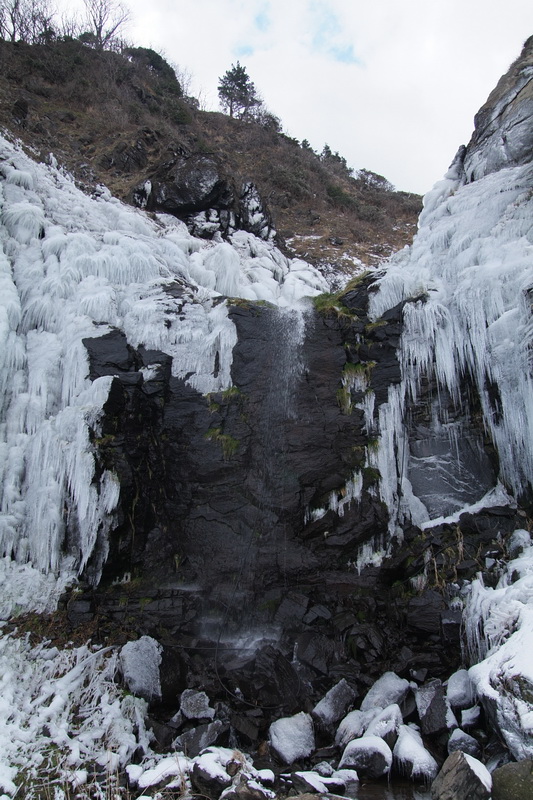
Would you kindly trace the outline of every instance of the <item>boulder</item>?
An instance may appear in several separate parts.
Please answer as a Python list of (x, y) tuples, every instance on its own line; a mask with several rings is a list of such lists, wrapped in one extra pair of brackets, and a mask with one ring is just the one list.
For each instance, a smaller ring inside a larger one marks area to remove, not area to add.
[(378, 679), (367, 693), (361, 704), (360, 710), (364, 712), (373, 709), (379, 708), (383, 709), (392, 704), (399, 704), (403, 700), (410, 688), (409, 682), (405, 679), (401, 678), (393, 672), (386, 672)]
[(473, 727), (478, 724), (481, 712), (481, 709), (479, 705), (476, 705), (469, 708), (465, 709), (461, 711), (461, 727), (466, 728)]
[(336, 732), (335, 743), (340, 747), (345, 747), (350, 740), (361, 738), (368, 724), (375, 715), (372, 711), (363, 712), (360, 710), (355, 710), (350, 712), (341, 722)]
[(149, 636), (142, 636), (139, 640), (127, 642), (120, 651), (120, 664), (125, 683), (132, 693), (143, 698), (149, 702), (161, 699), (161, 688), (159, 670), (162, 648), (156, 640)]
[(247, 765), (248, 761), (246, 756), (238, 751), (219, 747), (209, 747), (192, 761), (192, 770), (190, 775), (193, 786), (198, 792), (206, 796), (212, 800), (216, 800), (221, 795), (222, 791), (231, 785), (234, 777)]
[(378, 778), (388, 774), (392, 764), (392, 752), (390, 748), (383, 739), (376, 736), (369, 736), (350, 741), (344, 751), (339, 764), (339, 769), (348, 768), (352, 768), (356, 770), (359, 775), (363, 775), (370, 778)]
[(352, 689), (344, 678), (331, 688), (310, 713), (319, 725), (327, 729), (336, 723), (345, 715), (347, 710), (354, 700), (356, 696), (356, 692)]
[(490, 774), (481, 762), (457, 750), (448, 757), (432, 785), (431, 790), (431, 800), (490, 800), (491, 794), (492, 780)]
[(448, 741), (448, 753), (450, 754), (458, 750), (474, 757), (479, 758), (481, 751), (479, 743), (476, 739), (457, 727), (452, 733)]
[(529, 759), (523, 761), (510, 763), (496, 769), (492, 774), (493, 787), (492, 788), (492, 800), (531, 800), (533, 797), (533, 760)]
[(416, 689), (415, 693), (415, 697), (422, 733), (426, 735), (436, 735), (457, 724), (445, 697), (443, 684), (440, 680), (436, 679)]
[(160, 786), (164, 783), (175, 782), (182, 784), (181, 789), (185, 788), (186, 779), (189, 773), (191, 765), (189, 759), (179, 754), (174, 754), (170, 756), (163, 757), (153, 766), (145, 770), (140, 765), (128, 765), (127, 772), (129, 781), (140, 789), (145, 789), (149, 787)]
[(314, 749), (315, 745), (313, 722), (311, 715), (301, 712), (293, 716), (279, 719), (272, 723), (269, 730), (270, 743), (273, 750), (279, 758), (287, 764), (291, 764), (298, 759), (310, 756)]
[(186, 689), (181, 693), (180, 704), (180, 710), (184, 717), (188, 719), (198, 720), (203, 719), (213, 719), (215, 713), (214, 709), (209, 706), (209, 698), (205, 692), (191, 689)]
[(364, 737), (373, 736), (377, 736), (383, 739), (392, 749), (396, 742), (403, 721), (400, 707), (396, 704), (392, 704), (376, 715), (365, 730)]
[(216, 720), (208, 724), (200, 725), (179, 735), (174, 741), (173, 745), (175, 749), (185, 753), (192, 758), (198, 756), (202, 750), (217, 743), (222, 735), (228, 731), (229, 725), (219, 720)]
[(471, 707), (476, 699), (476, 695), (475, 688), (466, 669), (461, 669), (452, 674), (448, 680), (446, 696), (452, 708), (457, 709), (465, 709)]
[(326, 777), (322, 776), (315, 771), (300, 771), (292, 773), (291, 779), (294, 789), (301, 792), (326, 793), (343, 793), (345, 786), (343, 782), (330, 777)]
[(224, 790), (220, 796), (220, 800), (273, 800), (277, 797), (273, 791), (267, 788), (259, 781), (256, 778), (246, 774), (241, 774), (237, 780), (231, 786)]
[(398, 737), (393, 752), (393, 758), (400, 772), (413, 780), (423, 781), (428, 783), (434, 779), (438, 772), (438, 765), (436, 761), (424, 746), (421, 736), (415, 728), (403, 724), (399, 730)]

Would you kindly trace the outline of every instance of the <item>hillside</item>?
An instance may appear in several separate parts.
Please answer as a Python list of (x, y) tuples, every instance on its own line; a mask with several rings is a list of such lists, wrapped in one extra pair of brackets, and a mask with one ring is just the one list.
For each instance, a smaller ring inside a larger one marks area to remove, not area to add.
[(253, 181), (271, 213), (279, 242), (289, 255), (301, 257), (320, 267), (333, 263), (348, 274), (359, 261), (372, 266), (411, 241), (421, 206), (420, 196), (395, 191), (385, 179), (363, 171), (358, 178), (353, 178), (339, 154), (322, 157), (277, 130), (270, 115), (264, 124), (240, 121), (220, 113), (200, 111), (194, 98), (186, 98), (172, 68), (154, 51), (136, 47), (123, 54), (95, 51), (72, 39), (41, 45), (0, 42), (0, 124), (23, 141), (32, 153), (46, 159), (51, 152), (83, 185), (105, 184), (115, 196), (131, 203), (134, 189), (164, 165), (204, 153), (215, 159), (221, 177), (233, 183)]

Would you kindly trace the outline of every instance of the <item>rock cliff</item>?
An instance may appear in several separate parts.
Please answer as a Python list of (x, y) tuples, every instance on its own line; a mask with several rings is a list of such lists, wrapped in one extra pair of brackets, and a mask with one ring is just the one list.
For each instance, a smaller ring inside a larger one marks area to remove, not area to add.
[[(533, 479), (531, 346), (532, 226), (529, 77), (530, 41), (478, 116), (473, 140), (459, 154), (444, 180), (426, 197), (417, 238), (379, 273), (363, 274), (334, 294), (311, 264), (285, 256), (275, 244), (270, 217), (253, 184), (228, 181), (217, 160), (205, 154), (172, 160), (136, 184), (137, 210), (119, 203), (103, 187), (84, 195), (55, 164), (37, 164), (2, 139), (2, 370), (3, 500), (0, 533), (5, 584), (2, 612), (51, 610), (60, 598), (59, 618), (68, 631), (113, 648), (132, 640), (150, 657), (150, 686), (138, 691), (152, 701), (152, 728), (162, 749), (179, 733), (179, 746), (198, 750), (217, 741), (253, 749), (260, 763), (271, 720), (313, 730), (307, 713), (334, 690), (342, 695), (342, 714), (385, 671), (400, 683), (402, 708), (364, 722), (387, 772), (403, 721), (417, 720), (439, 763), (444, 759), (451, 727), (442, 680), (466, 665), (484, 710), (457, 702), (463, 727), (472, 727), (478, 738), (467, 745), (501, 753), (488, 733), (493, 727), (514, 758), (531, 756), (531, 673), (519, 652), (530, 645), (531, 550), (528, 513)], [(316, 717), (317, 737), (300, 758), (339, 760), (339, 742), (332, 743), (336, 718)], [(432, 777), (438, 764), (408, 728), (402, 740), (418, 750)], [(122, 669), (126, 681), (136, 662), (135, 647), (125, 650)], [(187, 716), (190, 689), (199, 689), (200, 711)], [(484, 713), (485, 733), (474, 727)], [(367, 696), (359, 713), (372, 710)]]

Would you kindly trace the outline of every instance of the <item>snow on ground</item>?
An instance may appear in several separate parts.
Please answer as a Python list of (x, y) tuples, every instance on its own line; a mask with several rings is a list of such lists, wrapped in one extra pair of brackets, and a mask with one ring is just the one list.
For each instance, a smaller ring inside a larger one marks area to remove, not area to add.
[(60, 777), (67, 783), (76, 772), (79, 781), (83, 765), (112, 773), (127, 764), (137, 750), (148, 752), (150, 739), (144, 725), (147, 706), (144, 700), (123, 693), (115, 681), (119, 654), (110, 648), (94, 650), (87, 646), (59, 651), (44, 644), (32, 647), (27, 639), (5, 635), (0, 637), (0, 790), (10, 795), (15, 793), (20, 782), (27, 783), (24, 796), (30, 797), (29, 785)]

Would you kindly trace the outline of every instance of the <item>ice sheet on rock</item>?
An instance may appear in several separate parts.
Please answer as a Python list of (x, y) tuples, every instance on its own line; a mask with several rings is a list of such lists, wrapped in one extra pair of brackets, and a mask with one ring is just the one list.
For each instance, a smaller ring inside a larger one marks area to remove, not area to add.
[[(106, 532), (113, 523), (112, 513), (118, 500), (118, 483), (107, 470), (97, 479), (93, 439), (98, 437), (98, 420), (112, 378), (101, 378), (91, 385), (83, 339), (103, 335), (113, 327), (123, 330), (130, 345), (162, 350), (172, 356), (172, 373), (203, 393), (225, 389), (231, 384), (231, 361), (236, 332), (221, 294), (262, 299), (285, 306), (304, 295), (314, 295), (328, 288), (314, 267), (299, 261), (290, 262), (276, 247), (249, 234), (234, 234), (234, 244), (202, 241), (191, 236), (183, 223), (165, 214), (152, 218), (115, 200), (105, 187), (98, 187), (91, 198), (81, 192), (52, 159), (51, 166), (35, 163), (14, 145), (0, 138), (1, 181), (0, 186), (0, 464), (2, 495), (0, 499), (0, 555), (67, 579), (80, 573), (92, 557), (90, 579), (96, 582), (107, 550)], [(45, 597), (32, 600), (33, 606), (47, 604)]]
[[(414, 495), (402, 504), (397, 499), (405, 495), (400, 484), (411, 477), (405, 460), (396, 456), (405, 456), (405, 409), (408, 398), (416, 399), (423, 377), (435, 378), (438, 392), (446, 392), (457, 403), (467, 375), (479, 395), (484, 423), (499, 453), (501, 478), (517, 495), (533, 481), (533, 383), (530, 376), (530, 347), (532, 332), (529, 291), (533, 284), (531, 166), (501, 170), (465, 186), (457, 173), (443, 180), (426, 196), (414, 244), (393, 258), (370, 302), (370, 315), (376, 320), (387, 310), (405, 300), (404, 325), (399, 353), (403, 379), (399, 388), (390, 388), (390, 402), (399, 403), (398, 429), (385, 425), (392, 420), (380, 419), (379, 428), (383, 449), (389, 451), (388, 471), (382, 473), (381, 496), (397, 518), (423, 519), (424, 508)], [(449, 471), (452, 476), (457, 466), (450, 461)], [(448, 501), (455, 501), (449, 484)]]
[(144, 635), (137, 640), (128, 642), (120, 650), (120, 664), (125, 683), (132, 693), (149, 701), (161, 699), (161, 688), (159, 667), (162, 659), (162, 646), (150, 636)]
[(269, 736), (272, 748), (285, 763), (291, 764), (300, 758), (306, 758), (313, 752), (315, 745), (314, 729), (311, 716), (302, 711), (293, 716), (279, 719), (272, 723), (269, 730)]
[(472, 583), (465, 611), (466, 630), (470, 652), (473, 660), (479, 662), (468, 671), (480, 698), (485, 699), (495, 708), (497, 723), (510, 750), (517, 759), (533, 757), (533, 705), (530, 698), (533, 685), (533, 669), (529, 655), (533, 650), (533, 547), (527, 545), (520, 556), (509, 562), (496, 588), (485, 587), (480, 578)]
[(429, 782), (435, 778), (439, 769), (437, 762), (424, 746), (420, 733), (413, 726), (401, 725), (399, 729), (398, 738), (393, 750), (393, 757), (401, 773), (414, 780), (423, 780)]
[(367, 693), (361, 704), (360, 710), (364, 712), (373, 709), (383, 709), (393, 704), (400, 704), (410, 688), (410, 684), (407, 680), (401, 678), (393, 672), (386, 672), (374, 683)]

